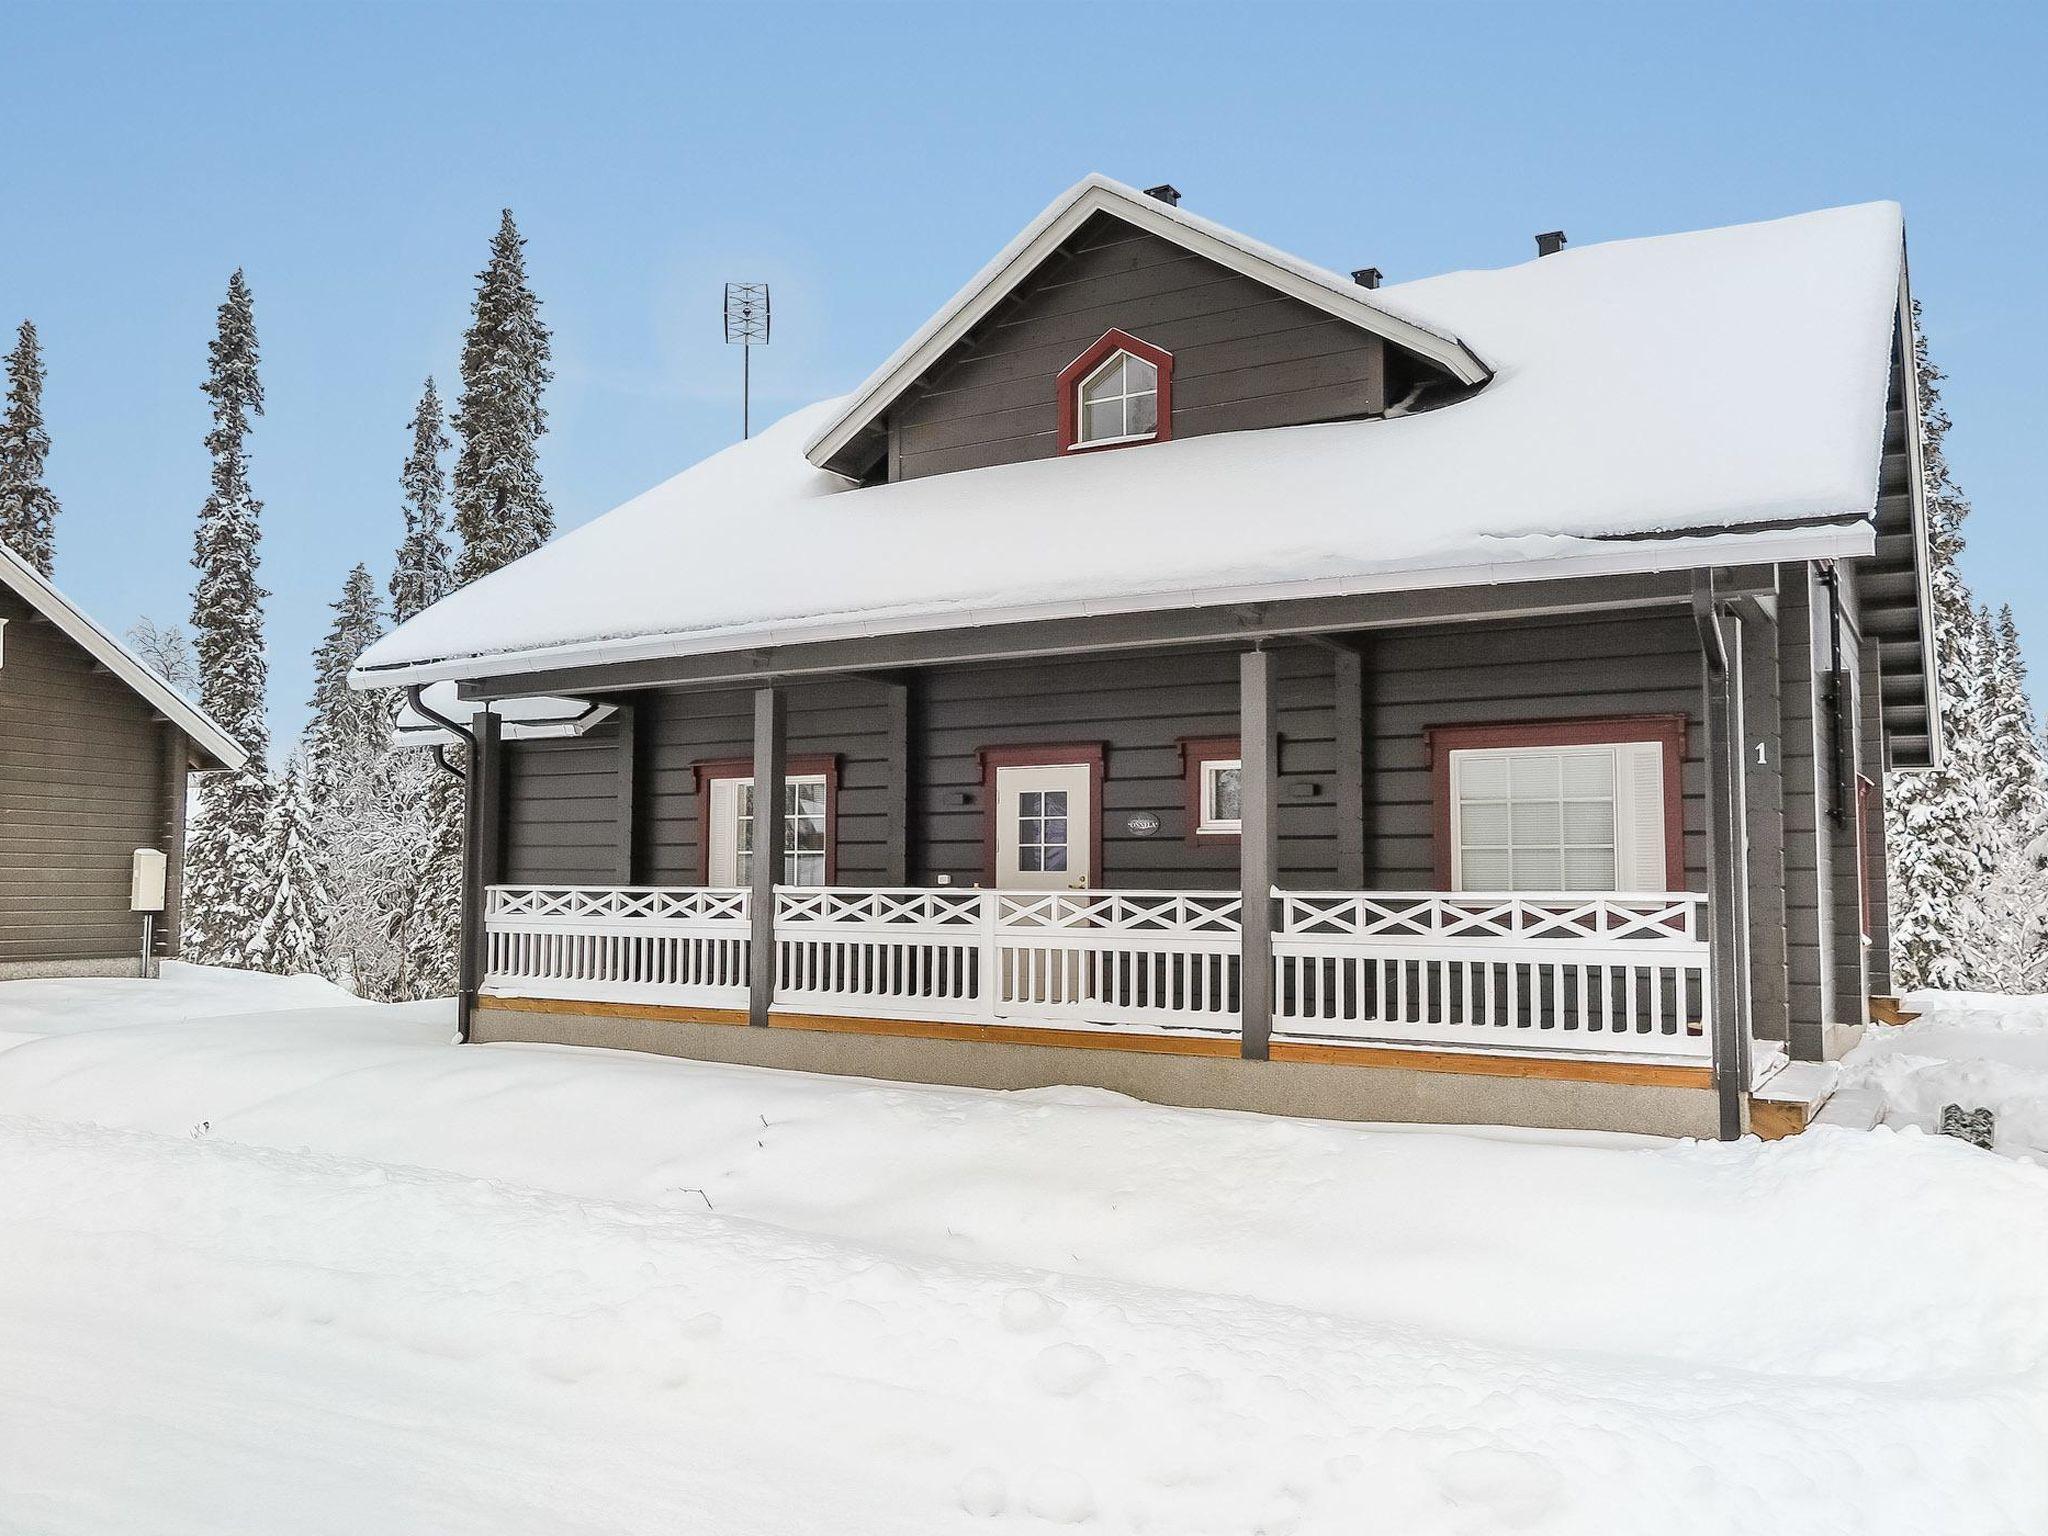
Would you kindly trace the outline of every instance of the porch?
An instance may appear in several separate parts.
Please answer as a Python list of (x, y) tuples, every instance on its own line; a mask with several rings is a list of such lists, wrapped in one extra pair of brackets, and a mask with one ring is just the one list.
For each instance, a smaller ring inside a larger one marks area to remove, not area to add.
[(1712, 1059), (1710, 958), (1704, 896), (1688, 893), (1275, 892), (1265, 914), (1271, 953), (1247, 1006), (1245, 904), (1237, 892), (774, 888), (763, 963), (755, 891), (743, 888), (493, 885), (485, 897), (484, 1005), (525, 1001), (670, 1010), (702, 1022), (757, 1022), (887, 1032), (953, 1025), (978, 1038), (1093, 1043), (1114, 1048), (1262, 1057), (1280, 1048), (1373, 1048), (1707, 1067)]

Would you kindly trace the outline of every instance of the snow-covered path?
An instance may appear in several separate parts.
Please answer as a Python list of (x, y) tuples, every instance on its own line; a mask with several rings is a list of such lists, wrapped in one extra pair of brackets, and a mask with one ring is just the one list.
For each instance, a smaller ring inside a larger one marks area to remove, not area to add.
[(1826, 1132), (1767, 1147), (1433, 1134), (1154, 1109), (1094, 1093), (979, 1095), (534, 1047), (449, 1048), (441, 1011), (352, 1006), (50, 1034), (0, 1054), (0, 1532), (1031, 1532), (1065, 1522), (1120, 1533), (2048, 1530), (2048, 1172), (1912, 1134)]

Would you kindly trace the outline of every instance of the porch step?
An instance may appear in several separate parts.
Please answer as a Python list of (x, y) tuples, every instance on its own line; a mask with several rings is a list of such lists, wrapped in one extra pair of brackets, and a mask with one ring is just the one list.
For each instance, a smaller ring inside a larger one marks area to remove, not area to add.
[(1753, 1090), (1750, 1096), (1750, 1126), (1752, 1133), (1767, 1141), (1799, 1134), (1815, 1122), (1833, 1094), (1841, 1069), (1833, 1062), (1787, 1062)]
[(1813, 1123), (1866, 1131), (1875, 1129), (1883, 1120), (1885, 1105), (1881, 1096), (1872, 1089), (1849, 1089), (1831, 1095), (1814, 1118)]
[(1906, 1009), (1898, 997), (1874, 995), (1870, 999), (1871, 1022), (1881, 1024), (1899, 1026), (1909, 1023), (1920, 1017), (1919, 1013)]

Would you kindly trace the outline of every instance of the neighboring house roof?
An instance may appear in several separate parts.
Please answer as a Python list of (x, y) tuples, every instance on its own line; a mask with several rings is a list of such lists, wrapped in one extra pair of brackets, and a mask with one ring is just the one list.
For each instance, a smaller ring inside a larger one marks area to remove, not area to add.
[(98, 626), (34, 568), (5, 547), (0, 547), (0, 580), (178, 729), (217, 769), (234, 770), (244, 767), (249, 755), (211, 719), (174, 690), (120, 642)]
[(1494, 374), (1480, 390), (1443, 408), (1402, 417), (1200, 435), (1118, 452), (1026, 461), (857, 488), (806, 456), (859, 411), (861, 395), (806, 408), (444, 600), (371, 646), (355, 676), (372, 685), (1061, 617), (1757, 561), (1859, 556), (1872, 552), (1888, 379), (1901, 294), (1902, 218), (1896, 204), (1878, 203), (1699, 233), (1583, 246), (1507, 269), (1458, 273), (1372, 291), (1374, 309), (1480, 350)]
[(807, 458), (820, 468), (841, 468), (832, 461), (865, 428), (871, 425), (917, 380), (1096, 214), (1106, 213), (1433, 360), (1464, 385), (1478, 384), (1489, 375), (1487, 367), (1457, 335), (1379, 301), (1381, 290), (1367, 290), (1351, 278), (1317, 266), (1106, 177), (1093, 174), (1067, 189), (852, 393), (804, 445)]

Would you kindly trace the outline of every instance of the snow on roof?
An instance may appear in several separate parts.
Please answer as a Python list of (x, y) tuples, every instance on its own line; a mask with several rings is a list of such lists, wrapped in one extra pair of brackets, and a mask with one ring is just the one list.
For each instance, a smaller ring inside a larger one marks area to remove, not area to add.
[(1468, 399), (1413, 416), (1187, 437), (1126, 451), (1036, 460), (857, 489), (806, 461), (805, 447), (847, 408), (833, 400), (801, 410), (437, 604), (371, 647), (357, 671), (364, 682), (441, 677), (1048, 617), (1769, 559), (1869, 553), (1903, 250), (1898, 205), (1874, 203), (1712, 231), (1579, 247), (1506, 269), (1457, 273), (1376, 290), (1381, 307), (1481, 348), (1495, 376)]
[(101, 628), (36, 569), (6, 547), (0, 545), (0, 583), (7, 586), (176, 727), (221, 770), (239, 770), (248, 761), (248, 753), (213, 720), (176, 691), (114, 637)]

